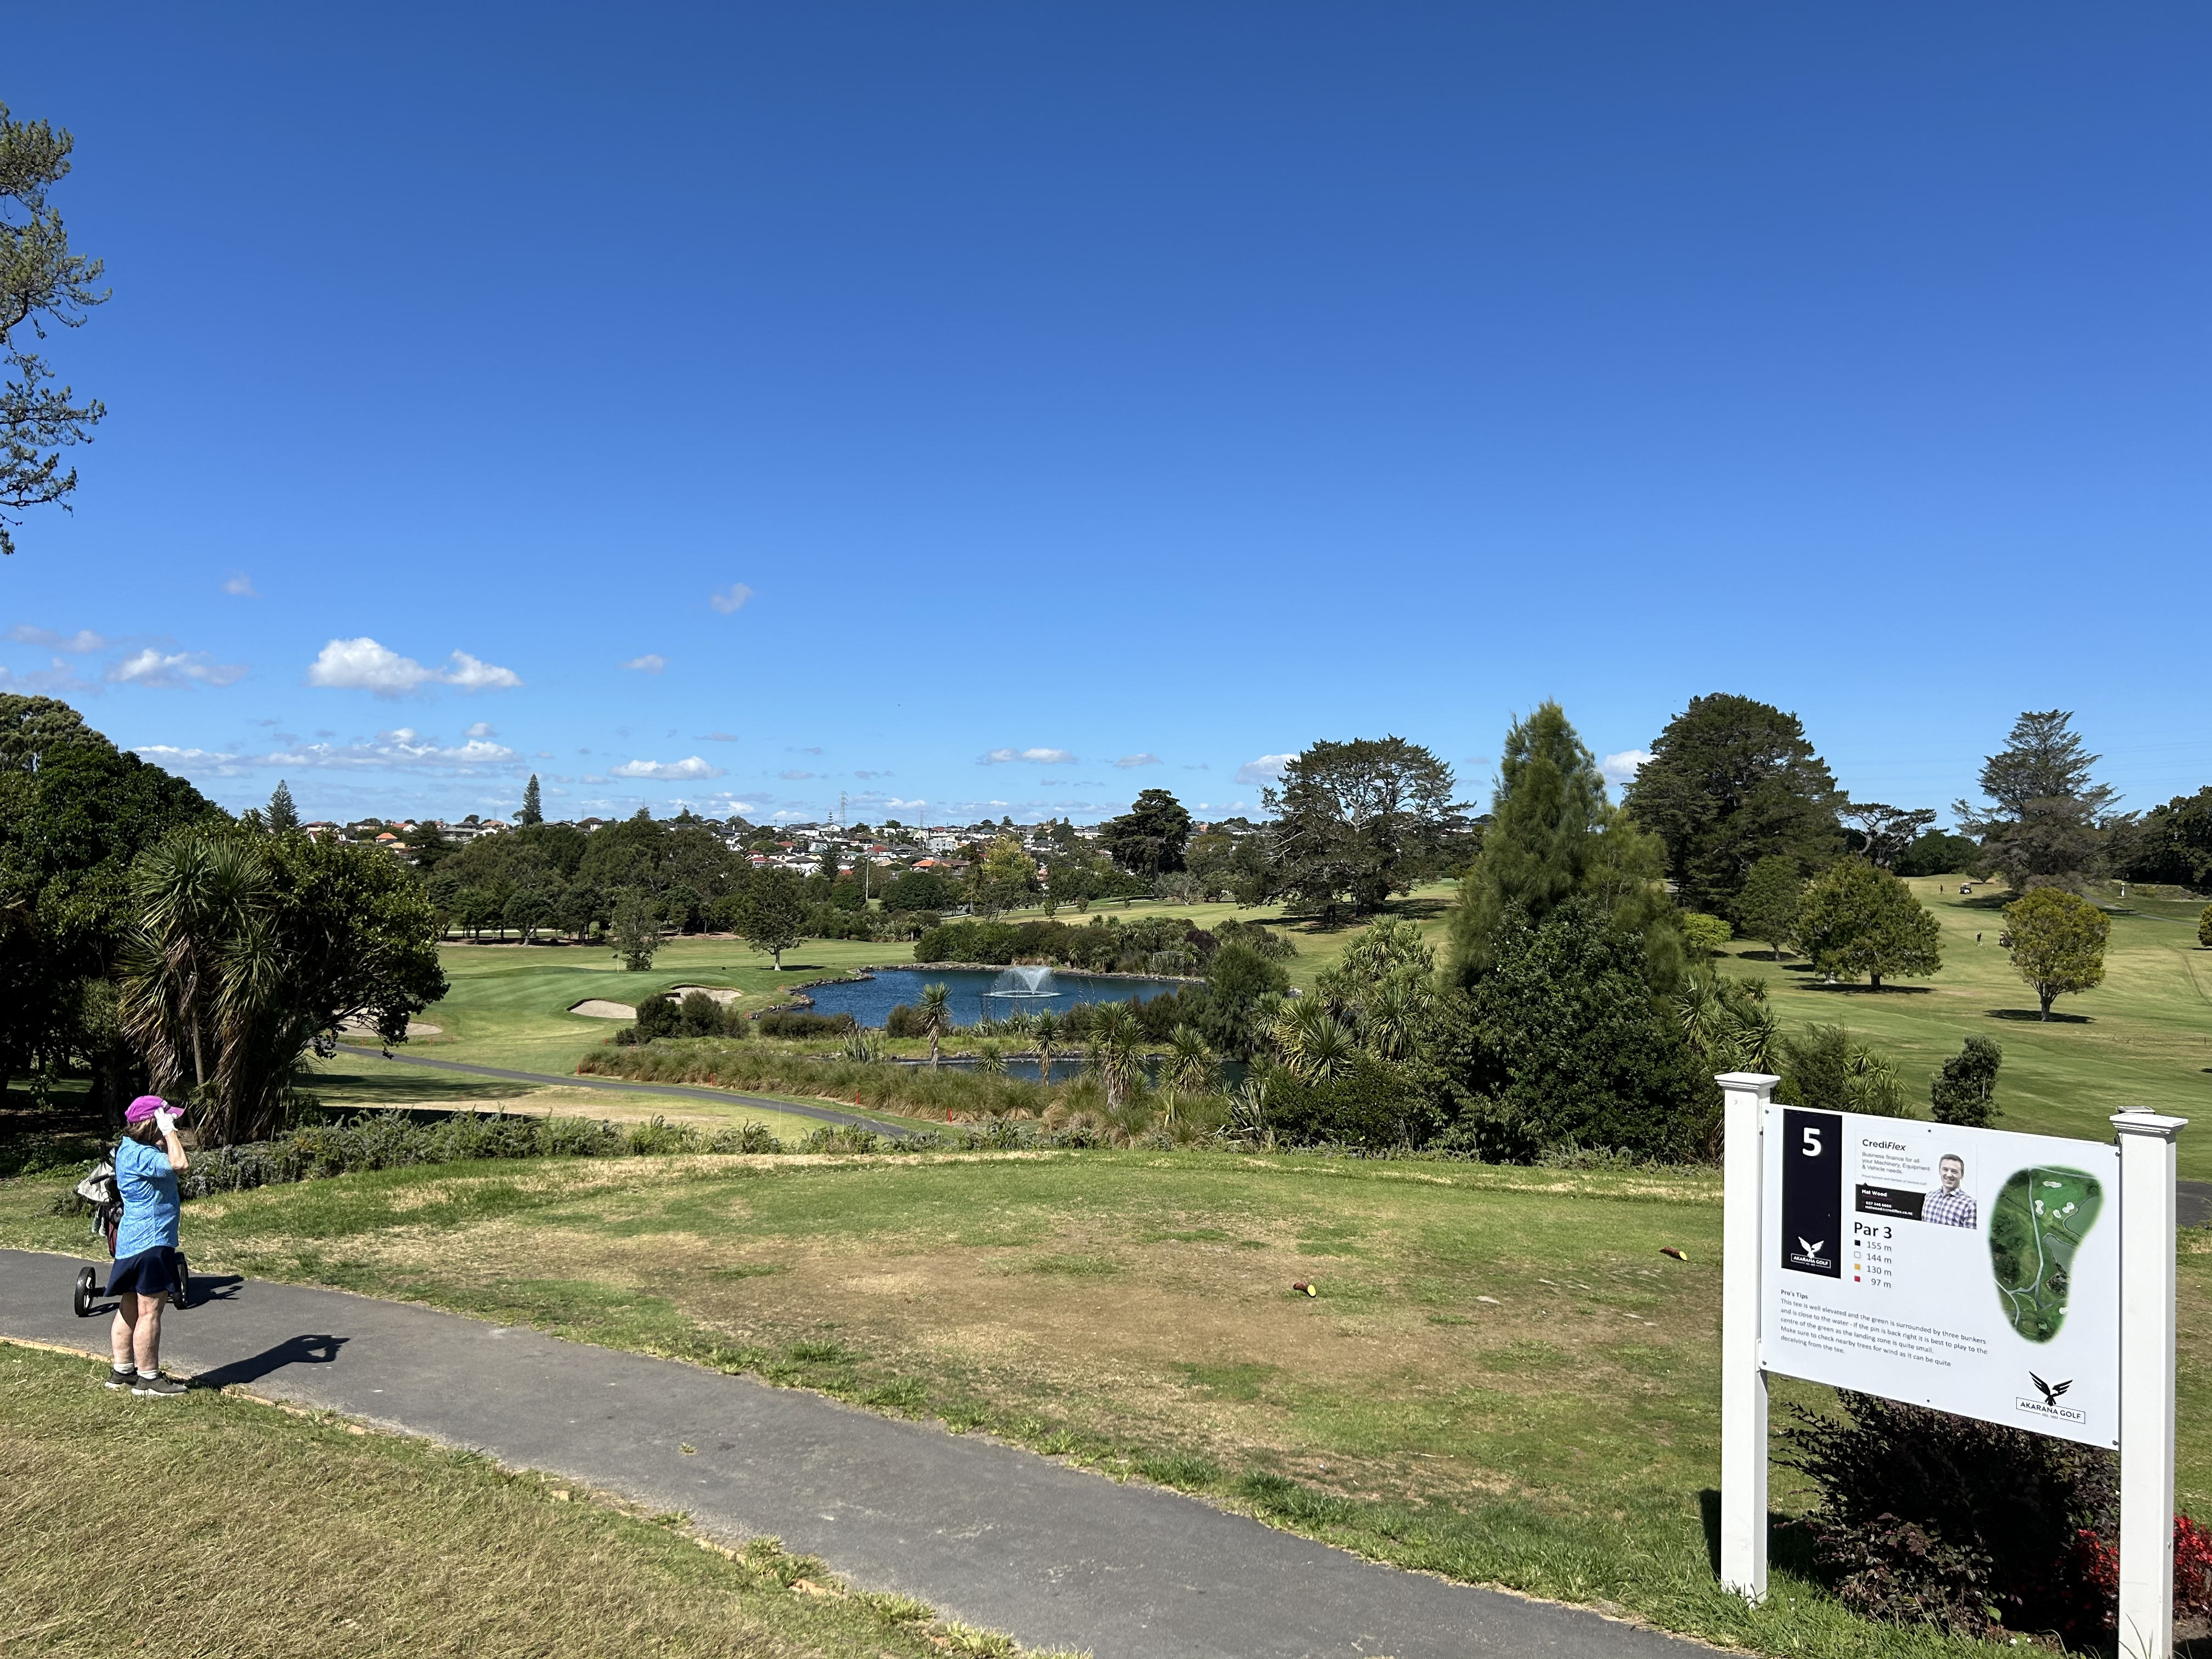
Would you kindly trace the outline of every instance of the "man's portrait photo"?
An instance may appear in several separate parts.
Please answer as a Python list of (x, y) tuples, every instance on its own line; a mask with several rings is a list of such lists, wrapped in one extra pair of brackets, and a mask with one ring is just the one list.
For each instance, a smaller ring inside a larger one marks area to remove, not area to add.
[(1978, 1225), (1978, 1210), (1974, 1199), (1961, 1189), (1965, 1170), (1964, 1160), (1956, 1154), (1944, 1154), (1939, 1161), (1940, 1190), (1929, 1195), (1923, 1207), (1923, 1220), (1936, 1224), (1969, 1228)]

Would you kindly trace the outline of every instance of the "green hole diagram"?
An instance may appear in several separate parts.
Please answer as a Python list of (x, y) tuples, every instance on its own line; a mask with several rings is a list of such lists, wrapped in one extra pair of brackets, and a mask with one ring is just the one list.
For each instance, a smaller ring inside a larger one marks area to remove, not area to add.
[(1993, 1206), (1989, 1233), (1994, 1278), (2005, 1313), (2020, 1335), (2033, 1343), (2046, 1343), (2058, 1334), (2065, 1317), (2075, 1252), (2094, 1227), (2101, 1208), (2102, 1191), (2099, 1179), (2085, 1171), (2070, 1168), (2039, 1166), (2018, 1170), (2007, 1180)]

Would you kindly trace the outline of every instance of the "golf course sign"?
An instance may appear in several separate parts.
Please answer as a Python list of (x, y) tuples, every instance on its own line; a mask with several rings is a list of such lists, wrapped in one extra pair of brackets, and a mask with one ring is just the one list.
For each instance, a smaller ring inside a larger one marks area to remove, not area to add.
[(1767, 1370), (2111, 1449), (2119, 1443), (2119, 1150), (2114, 1145), (1768, 1104), (1764, 1107), (1766, 1188), (1780, 1200), (1765, 1206), (1766, 1272), (1761, 1274), (1760, 1364)]

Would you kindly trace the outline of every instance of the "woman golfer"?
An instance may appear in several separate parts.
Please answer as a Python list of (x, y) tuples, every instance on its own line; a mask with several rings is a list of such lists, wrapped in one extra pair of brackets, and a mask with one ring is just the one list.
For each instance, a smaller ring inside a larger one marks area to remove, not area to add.
[(179, 1212), (178, 1175), (188, 1167), (188, 1158), (176, 1133), (179, 1117), (161, 1097), (148, 1095), (137, 1097), (126, 1110), (125, 1133), (112, 1162), (124, 1212), (116, 1236), (109, 1290), (119, 1301), (111, 1334), (114, 1365), (106, 1386), (147, 1396), (166, 1397), (186, 1393), (185, 1383), (159, 1373), (160, 1324), (164, 1304), (178, 1283), (176, 1261)]

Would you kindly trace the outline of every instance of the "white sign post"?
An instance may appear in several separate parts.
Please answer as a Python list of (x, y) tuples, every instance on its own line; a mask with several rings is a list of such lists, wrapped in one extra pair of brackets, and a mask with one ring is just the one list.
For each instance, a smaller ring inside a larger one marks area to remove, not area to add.
[(2175, 1133), (2186, 1121), (2135, 1111), (2114, 1116), (2118, 1145), (1774, 1105), (1772, 1076), (1734, 1073), (1718, 1078), (1726, 1101), (1721, 1582), (1756, 1603), (1766, 1595), (1767, 1374), (1782, 1373), (2121, 1451), (2120, 1632), (2124, 1659), (2171, 1659)]

